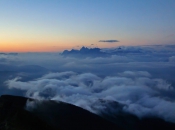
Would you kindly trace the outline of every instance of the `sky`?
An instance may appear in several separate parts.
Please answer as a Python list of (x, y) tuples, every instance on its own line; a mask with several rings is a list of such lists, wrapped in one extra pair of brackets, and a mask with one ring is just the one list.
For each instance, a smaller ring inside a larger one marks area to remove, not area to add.
[[(27, 0), (0, 0), (0, 52), (53, 52), (62, 51), (65, 49), (78, 48), (82, 46), (97, 46), (103, 48), (114, 47), (119, 46), (146, 45), (169, 44), (175, 44), (175, 0), (100, 0)], [(101, 40), (116, 40), (120, 42), (98, 42)]]

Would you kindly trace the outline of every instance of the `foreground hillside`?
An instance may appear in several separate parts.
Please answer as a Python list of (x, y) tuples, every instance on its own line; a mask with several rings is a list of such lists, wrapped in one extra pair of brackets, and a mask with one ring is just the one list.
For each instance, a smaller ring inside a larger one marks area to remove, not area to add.
[[(101, 117), (81, 108), (67, 103), (51, 101), (50, 100), (44, 101), (38, 101), (33, 99), (29, 99), (24, 97), (5, 95), (0, 96), (0, 130), (41, 130), (70, 130), (74, 129), (79, 130), (147, 130), (162, 129), (175, 130), (175, 124), (167, 122), (161, 119), (157, 118), (149, 117), (142, 119), (140, 119), (135, 116), (128, 113), (120, 112), (112, 115), (108, 115), (109, 112), (105, 112), (101, 113)], [(111, 104), (119, 107), (116, 102)], [(27, 102), (27, 107), (26, 105)]]
[(53, 101), (46, 101), (38, 105), (37, 108), (33, 109), (33, 112), (32, 112), (25, 110), (25, 106), (27, 99), (28, 98), (13, 96), (5, 95), (0, 97), (0, 130), (33, 130), (37, 129), (46, 130), (58, 129), (65, 130), (73, 129), (80, 130), (99, 129), (103, 130), (104, 129), (108, 129), (112, 130), (115, 129), (119, 130), (122, 128), (120, 128), (116, 125), (102, 118), (87, 111), (83, 109), (70, 104), (59, 102), (61, 103), (57, 103)]

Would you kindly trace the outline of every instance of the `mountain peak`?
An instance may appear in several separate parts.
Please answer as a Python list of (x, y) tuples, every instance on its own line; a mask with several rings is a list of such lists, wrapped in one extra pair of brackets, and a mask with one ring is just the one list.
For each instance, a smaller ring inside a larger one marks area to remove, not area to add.
[(73, 50), (73, 49), (70, 51), (66, 51), (68, 50), (62, 51), (64, 52), (60, 55), (66, 56), (77, 57), (105, 57), (108, 55), (105, 53), (100, 51), (102, 50), (99, 48), (90, 48), (83, 46), (83, 47), (79, 49), (81, 50)]

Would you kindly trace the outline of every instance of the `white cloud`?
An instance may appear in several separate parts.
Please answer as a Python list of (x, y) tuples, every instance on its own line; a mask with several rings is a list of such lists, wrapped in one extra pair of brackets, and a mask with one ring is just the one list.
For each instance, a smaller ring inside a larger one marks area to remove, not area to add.
[(174, 114), (175, 104), (174, 100), (166, 100), (167, 96), (166, 98), (162, 93), (165, 91), (170, 92), (174, 91), (173, 87), (168, 83), (162, 79), (158, 79), (150, 78), (152, 76), (147, 72), (134, 71), (136, 72), (128, 71), (118, 74), (121, 76), (110, 76), (102, 78), (94, 74), (90, 73), (77, 74), (73, 72), (51, 73), (40, 78), (32, 81), (24, 82), (18, 81), (21, 79), (14, 79), (6, 81), (7, 84), (10, 89), (14, 88), (24, 90), (26, 90), (26, 96), (38, 99), (48, 99), (62, 101), (70, 103), (84, 108), (92, 112), (98, 113), (98, 111), (103, 111), (104, 106), (97, 104), (93, 104), (100, 99), (110, 100), (119, 102), (126, 105), (122, 110), (130, 112), (140, 117), (148, 115), (154, 115), (165, 119), (173, 122), (175, 118)]

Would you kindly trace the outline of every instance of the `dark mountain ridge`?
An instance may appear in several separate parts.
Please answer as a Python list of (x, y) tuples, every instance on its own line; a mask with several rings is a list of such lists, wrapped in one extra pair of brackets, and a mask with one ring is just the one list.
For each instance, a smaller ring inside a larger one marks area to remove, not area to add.
[(80, 50), (77, 50), (73, 49), (69, 51), (68, 50), (64, 50), (61, 54), (62, 56), (77, 57), (81, 58), (88, 57), (106, 57), (109, 55), (107, 53), (101, 52), (101, 49), (99, 48), (88, 48), (83, 46)]
[[(106, 106), (106, 110), (100, 113), (100, 116), (94, 114), (88, 111), (74, 105), (62, 102), (58, 102), (51, 100), (45, 100), (41, 101), (23, 97), (17, 96), (5, 95), (0, 96), (0, 130), (34, 130), (38, 129), (47, 130), (53, 130), (57, 129), (66, 130), (70, 130), (74, 129), (79, 130), (90, 130), (88, 129), (97, 130), (149, 130), (162, 129), (175, 130), (175, 124), (168, 122), (156, 117), (146, 117), (141, 119), (131, 114), (121, 111), (121, 104), (115, 102), (100, 100), (95, 104), (99, 103), (104, 106)], [(112, 105), (112, 106), (117, 108), (112, 110), (107, 108)], [(114, 112), (116, 109), (116, 113)], [(110, 114), (112, 111), (112, 115)]]
[(69, 51), (68, 50), (64, 50), (61, 54), (63, 56), (68, 57), (66, 56), (71, 57), (85, 58), (88, 57), (94, 58), (99, 57), (109, 57), (113, 55), (121, 55), (132, 54), (136, 54), (136, 55), (138, 54), (145, 53), (143, 49), (139, 48), (128, 48), (130, 49), (121, 46), (121, 47), (116, 48), (112, 50), (108, 49), (108, 50), (105, 49), (103, 50), (99, 48), (92, 48), (84, 47), (84, 46), (79, 50), (77, 50), (73, 49)]
[[(123, 129), (119, 127), (113, 123), (106, 120), (88, 111), (76, 106), (69, 104), (61, 102), (57, 103), (58, 102), (48, 100), (46, 101), (41, 102), (37, 104), (38, 101), (31, 99), (17, 96), (3, 95), (0, 98), (0, 129), (3, 130), (9, 130), (7, 129), (14, 130), (37, 129), (48, 130), (53, 129), (70, 130), (74, 129), (79, 130), (87, 130), (91, 129), (97, 130), (95, 129), (104, 130), (108, 129), (113, 130), (121, 130)], [(26, 102), (32, 102), (36, 103), (36, 107), (29, 111), (25, 109), (26, 107)]]

